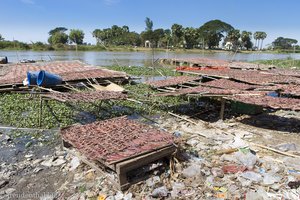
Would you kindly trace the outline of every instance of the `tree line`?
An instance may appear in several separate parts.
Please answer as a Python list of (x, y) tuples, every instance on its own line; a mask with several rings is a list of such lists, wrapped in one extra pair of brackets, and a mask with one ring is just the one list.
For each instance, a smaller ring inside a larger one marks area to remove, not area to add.
[[(123, 46), (142, 47), (144, 46), (154, 48), (166, 48), (170, 49), (175, 48), (179, 48), (192, 49), (197, 48), (204, 49), (219, 49), (221, 46), (229, 50), (259, 50), (263, 49), (263, 42), (267, 36), (267, 33), (262, 31), (251, 32), (246, 30), (240, 31), (229, 24), (220, 20), (211, 20), (205, 23), (201, 26), (197, 28), (191, 27), (183, 27), (182, 25), (175, 23), (168, 29), (159, 28), (155, 30), (153, 21), (148, 16), (145, 20), (145, 30), (140, 33), (134, 31), (130, 31), (129, 27), (125, 25), (120, 27), (121, 26), (114, 25), (109, 28), (99, 29), (92, 30), (92, 35), (95, 39), (98, 46)], [(76, 49), (78, 45), (85, 46), (84, 39), (85, 35), (83, 31), (79, 29), (70, 29), (69, 33), (67, 33), (68, 29), (65, 27), (56, 27), (48, 32), (48, 45), (41, 42), (36, 42), (29, 45), (18, 41), (13, 41), (15, 47), (26, 48), (42, 49), (46, 46), (48, 50), (64, 47), (64, 45), (71, 44), (75, 44)], [(272, 43), (272, 49), (288, 49), (295, 46), (298, 41), (294, 39), (279, 37)], [(0, 34), (0, 48), (4, 48), (8, 45), (12, 45), (11, 41), (6, 41)], [(254, 44), (252, 41), (254, 38)]]

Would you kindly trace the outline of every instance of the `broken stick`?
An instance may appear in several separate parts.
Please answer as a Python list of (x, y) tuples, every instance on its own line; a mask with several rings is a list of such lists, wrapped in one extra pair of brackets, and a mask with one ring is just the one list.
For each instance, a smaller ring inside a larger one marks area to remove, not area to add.
[(169, 112), (167, 113), (178, 118), (186, 121), (191, 123), (195, 125), (199, 124), (189, 119), (183, 117), (179, 115), (175, 114), (171, 112)]
[(276, 153), (292, 157), (296, 158), (300, 158), (300, 156), (289, 153), (283, 152), (273, 148), (258, 144), (251, 143), (251, 145), (259, 147), (265, 149), (272, 151)]

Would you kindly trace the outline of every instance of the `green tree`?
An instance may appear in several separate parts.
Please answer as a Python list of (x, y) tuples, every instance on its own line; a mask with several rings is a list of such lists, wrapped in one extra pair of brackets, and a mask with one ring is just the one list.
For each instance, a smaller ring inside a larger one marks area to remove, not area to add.
[(148, 31), (152, 30), (151, 31), (154, 29), (153, 28), (153, 21), (148, 17), (146, 17), (145, 22), (146, 26), (145, 30)]
[(183, 29), (184, 35), (184, 39), (186, 47), (186, 48), (190, 49), (194, 47), (197, 44), (199, 36), (197, 30), (195, 28), (191, 27), (187, 27)]
[(77, 29), (71, 29), (69, 35), (69, 39), (71, 42), (77, 44), (75, 45), (79, 45), (83, 44), (84, 34), (85, 33), (81, 30)]
[(68, 41), (68, 35), (66, 33), (62, 33), (59, 32), (55, 33), (51, 36), (49, 37), (48, 41), (51, 45), (62, 44), (66, 44)]
[(292, 46), (297, 44), (299, 42), (295, 39), (281, 37), (276, 38), (272, 43), (272, 46), (276, 49), (290, 49)]
[(156, 29), (153, 31), (153, 35), (152, 39), (155, 47), (160, 47), (161, 45), (161, 41), (164, 36), (164, 29)]
[(63, 33), (61, 32), (66, 32), (68, 29), (64, 27), (57, 27), (49, 31), (49, 34), (50, 36), (55, 34), (55, 33), (59, 32)]
[(260, 33), (261, 45), (260, 49), (262, 50), (263, 44), (264, 39), (267, 37), (267, 33), (263, 32)]
[(114, 25), (110, 28), (107, 28), (102, 30), (100, 29), (95, 29), (92, 33), (93, 37), (95, 37), (98, 45), (99, 44), (101, 43), (105, 45), (132, 45), (134, 46), (139, 45), (141, 44), (141, 40), (139, 34), (132, 32), (129, 31), (129, 27), (125, 25), (121, 27), (117, 26), (118, 25)]
[(172, 25), (171, 28), (172, 37), (173, 45), (177, 47), (181, 45), (180, 44), (182, 41), (184, 34), (183, 30), (183, 26), (175, 23), (175, 24)]
[(258, 50), (259, 42), (259, 33), (257, 32), (254, 33), (255, 44), (255, 48), (257, 48)]
[(228, 41), (232, 43), (233, 45), (233, 49), (237, 49), (239, 45), (239, 38), (241, 37), (240, 30), (236, 29), (232, 29), (234, 30), (231, 30), (228, 32), (226, 41)]
[(65, 33), (68, 29), (64, 27), (58, 27), (54, 29), (49, 31), (49, 36), (48, 40), (49, 44), (53, 45), (58, 44), (66, 44), (68, 41), (68, 35)]
[(260, 31), (256, 31), (254, 34), (254, 38), (256, 42), (255, 41), (255, 45), (259, 51), (259, 49), (261, 50), (263, 45), (263, 41), (267, 36), (268, 35), (264, 32)]
[(129, 33), (130, 31), (129, 32), (129, 27), (125, 25), (123, 26), (122, 27), (122, 32), (125, 33)]
[(160, 46), (162, 47), (169, 48), (169, 47), (171, 44), (171, 39), (172, 39), (171, 35), (171, 31), (170, 29), (166, 29), (162, 32), (164, 32), (163, 35), (163, 36), (160, 40)]
[(141, 39), (139, 34), (135, 32), (127, 32), (129, 33), (125, 33), (123, 36), (124, 45), (140, 46), (141, 44)]
[(231, 25), (224, 22), (220, 20), (212, 20), (210, 21), (209, 21), (204, 24), (198, 29), (200, 37), (203, 38), (208, 47), (210, 48), (218, 46), (220, 41), (221, 41), (224, 36), (224, 33), (228, 33), (229, 31), (234, 29)]
[(253, 44), (251, 40), (252, 34), (251, 32), (246, 31), (242, 31), (241, 36), (242, 46), (246, 48), (248, 50), (252, 48), (253, 46)]
[(109, 40), (110, 39), (112, 34), (111, 35), (111, 31), (108, 27), (107, 29), (102, 29), (104, 30), (99, 29), (95, 29), (92, 34), (96, 39), (97, 44), (103, 43), (104, 45), (108, 44)]
[[(149, 30), (141, 32), (140, 37), (141, 35), (142, 42), (145, 43), (145, 41), (149, 41), (151, 42), (149, 43), (153, 43), (153, 41), (154, 37), (153, 32), (152, 30)], [(153, 44), (152, 44), (152, 48), (153, 46)]]

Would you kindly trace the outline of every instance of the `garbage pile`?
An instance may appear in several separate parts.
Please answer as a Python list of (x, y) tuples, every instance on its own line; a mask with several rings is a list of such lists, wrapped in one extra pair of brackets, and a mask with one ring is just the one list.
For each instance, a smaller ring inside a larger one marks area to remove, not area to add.
[(256, 199), (299, 199), (300, 195), (300, 148), (299, 137), (295, 140), (286, 138), (290, 142), (279, 144), (271, 145), (270, 149), (275, 149), (277, 152), (262, 148), (267, 146), (256, 144), (261, 142), (258, 138), (265, 137), (274, 137), (271, 132), (265, 131), (265, 135), (256, 135), (255, 130), (247, 131), (235, 123), (225, 123), (220, 121), (215, 123), (209, 124), (209, 129), (207, 124), (191, 125), (185, 122), (175, 122), (171, 120), (163, 123), (165, 128), (171, 128), (177, 124), (173, 130), (176, 136), (184, 139), (183, 148), (187, 151), (183, 154), (188, 161), (176, 163), (176, 178), (171, 179), (170, 185), (168, 191), (171, 199), (178, 198), (203, 199), (245, 199), (249, 200)]
[[(75, 179), (66, 186), (70, 194), (69, 199), (84, 199), (93, 198), (115, 200), (148, 199), (229, 199), (264, 200), (299, 199), (300, 193), (300, 137), (294, 133), (264, 129), (251, 126), (240, 123), (243, 119), (237, 118), (226, 121), (219, 121), (212, 123), (198, 121), (195, 125), (187, 121), (169, 116), (161, 118), (157, 121), (161, 129), (172, 132), (178, 141), (180, 151), (172, 158), (168, 169), (163, 171), (154, 170), (151, 177), (132, 186), (126, 191), (120, 191), (112, 186), (107, 180), (112, 174), (101, 175), (80, 162), (77, 157), (68, 155), (66, 164), (62, 171), (75, 172)], [(280, 111), (281, 114), (292, 115), (296, 113), (287, 113), (287, 111)], [(86, 190), (81, 192), (77, 189), (83, 185)]]

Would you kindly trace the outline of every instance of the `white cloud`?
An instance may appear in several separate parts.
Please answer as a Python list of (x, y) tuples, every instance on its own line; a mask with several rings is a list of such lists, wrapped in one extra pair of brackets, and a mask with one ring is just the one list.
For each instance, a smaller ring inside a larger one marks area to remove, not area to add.
[(34, 0), (21, 0), (22, 3), (34, 5), (35, 4)]
[(104, 0), (104, 3), (109, 6), (115, 5), (116, 4), (120, 2), (120, 0)]

